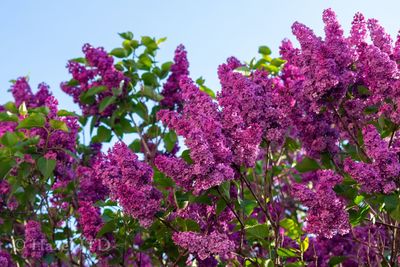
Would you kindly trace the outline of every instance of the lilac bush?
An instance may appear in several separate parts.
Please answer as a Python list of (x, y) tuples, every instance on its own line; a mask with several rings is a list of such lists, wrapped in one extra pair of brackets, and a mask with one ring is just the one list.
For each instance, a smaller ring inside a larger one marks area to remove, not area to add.
[(305, 25), (295, 21), (291, 29), (299, 45), (283, 39), (279, 57), (273, 58), (267, 45), (259, 47), (259, 56), (246, 63), (232, 56), (217, 68), (221, 88), (214, 91), (207, 87), (203, 78), (190, 77), (187, 53), (183, 45), (177, 46), (172, 62), (159, 63), (155, 55), (165, 38), (157, 39), (146, 36), (136, 39), (131, 32), (120, 33), (122, 45), (108, 52), (103, 48), (84, 44), (82, 57), (71, 59), (66, 65), (72, 79), (61, 83), (61, 88), (81, 108), (81, 115), (62, 109), (46, 84), (42, 83), (34, 94), (26, 76), (13, 80), (10, 90), (15, 100), (0, 106), (0, 266), (398, 266), (400, 257), (400, 114), (399, 76), (400, 37), (394, 42), (377, 20), (364, 18), (360, 13), (355, 14), (349, 36), (345, 35), (332, 9), (326, 9), (322, 16), (325, 27), (325, 37), (319, 37)]

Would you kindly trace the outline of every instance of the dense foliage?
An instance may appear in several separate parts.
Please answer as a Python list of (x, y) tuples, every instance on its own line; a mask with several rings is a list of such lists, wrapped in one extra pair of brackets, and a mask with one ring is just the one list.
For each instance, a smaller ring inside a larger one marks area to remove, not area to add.
[[(40, 84), (34, 94), (25, 76), (12, 81), (11, 92), (15, 100), (0, 106), (0, 196), (1, 266), (321, 266), (398, 266), (400, 255), (400, 131), (400, 38), (395, 44), (375, 19), (365, 20), (362, 14), (355, 15), (349, 37), (345, 37), (332, 9), (324, 10), (325, 38), (318, 37), (304, 25), (296, 22), (292, 29), (300, 45), (296, 49), (289, 40), (284, 40), (280, 49), (282, 58), (272, 58), (270, 49), (264, 45), (259, 48), (260, 57), (245, 64), (232, 56), (217, 69), (221, 87), (217, 94), (206, 86), (203, 77), (193, 81), (190, 77), (186, 50), (181, 44), (176, 50), (173, 62), (157, 63), (156, 54), (163, 40), (145, 36), (137, 40), (131, 32), (121, 33), (122, 46), (109, 52), (87, 44), (83, 46), (83, 57), (70, 60), (66, 66), (72, 78), (60, 85), (82, 110), (80, 115), (61, 109), (46, 84)], [(107, 142), (110, 149), (101, 148)]]

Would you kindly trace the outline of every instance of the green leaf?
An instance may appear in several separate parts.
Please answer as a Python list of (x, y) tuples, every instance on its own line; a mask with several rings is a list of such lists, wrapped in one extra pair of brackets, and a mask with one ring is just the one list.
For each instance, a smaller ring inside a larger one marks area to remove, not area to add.
[(277, 67), (279, 67), (285, 63), (286, 61), (280, 58), (274, 58), (271, 62), (271, 64)]
[(50, 120), (50, 125), (52, 129), (56, 130), (60, 130), (65, 132), (69, 132), (69, 131), (68, 127), (64, 121), (58, 120), (52, 120), (54, 119)]
[(284, 248), (278, 248), (277, 253), (280, 256), (284, 258), (297, 257), (298, 257), (297, 253), (295, 252), (297, 251), (291, 248), (290, 249)]
[(18, 116), (14, 114), (7, 112), (1, 112), (0, 115), (0, 122), (18, 122)]
[(286, 218), (282, 220), (279, 222), (280, 226), (286, 230), (288, 231), (286, 233), (288, 237), (289, 237), (293, 240), (295, 240), (299, 238), (302, 234), (303, 233), (299, 225), (293, 220), (289, 218)]
[(146, 72), (142, 74), (141, 78), (144, 83), (144, 85), (151, 86), (156, 86), (158, 85), (158, 81), (156, 75), (150, 72)]
[(270, 55), (272, 53), (271, 49), (267, 46), (260, 46), (258, 50), (259, 53), (263, 55)]
[(358, 205), (363, 201), (365, 197), (361, 195), (359, 195), (355, 197), (354, 202), (357, 206)]
[(116, 220), (111, 220), (107, 222), (103, 225), (103, 226), (97, 233), (96, 237), (98, 238), (103, 236), (107, 233), (113, 232), (113, 230), (117, 228), (116, 224)]
[(121, 37), (126, 40), (132, 40), (134, 36), (132, 32), (128, 31), (127, 32), (119, 33), (118, 33), (120, 37)]
[(264, 224), (255, 224), (257, 225), (247, 226), (245, 228), (246, 233), (255, 238), (261, 239), (265, 239), (269, 234), (269, 229), (268, 225)]
[(100, 143), (105, 142), (109, 142), (111, 140), (112, 136), (112, 131), (109, 129), (103, 126), (99, 126), (97, 130), (97, 135), (93, 137), (93, 142), (97, 142)]
[(349, 220), (352, 226), (356, 226), (360, 224), (366, 217), (370, 209), (369, 205), (365, 205), (365, 206), (356, 210), (354, 209), (349, 210)]
[(155, 92), (155, 90), (150, 86), (146, 86), (146, 85), (142, 87), (142, 89), (139, 94), (141, 94), (153, 100), (158, 102), (162, 100), (163, 98), (163, 96)]
[(116, 101), (116, 97), (112, 96), (108, 96), (106, 97), (100, 102), (99, 107), (99, 112), (102, 113), (105, 109)]
[[(79, 63), (84, 64), (86, 64), (87, 63), (86, 58), (82, 57), (80, 57), (76, 58), (70, 59), (70, 61)], [(73, 86), (71, 85), (68, 83), (69, 86)], [(79, 81), (74, 80), (77, 82)]]
[(143, 54), (139, 56), (139, 59), (138, 64), (139, 62), (138, 68), (142, 70), (150, 70), (151, 67), (153, 63), (152, 59), (146, 54)]
[(358, 93), (362, 95), (371, 95), (371, 93), (367, 87), (360, 85), (358, 85), (357, 88)]
[(13, 132), (6, 132), (1, 138), (1, 143), (6, 146), (8, 147), (12, 147), (16, 145), (18, 142), (18, 136)]
[(54, 170), (56, 166), (56, 160), (52, 159), (47, 159), (44, 157), (40, 157), (37, 161), (37, 165), (39, 170), (45, 178), (50, 178), (48, 177), (52, 176)]
[(296, 140), (289, 137), (287, 137), (285, 141), (285, 147), (286, 147), (291, 151), (293, 152), (299, 149), (300, 149), (301, 146), (300, 145)]
[(128, 56), (129, 54), (127, 50), (123, 48), (116, 48), (112, 50), (109, 54), (118, 58), (123, 58)]
[(132, 111), (142, 118), (145, 121), (149, 120), (148, 119), (148, 111), (147, 106), (142, 103), (143, 102), (139, 102), (134, 106), (132, 107)]
[(173, 187), (174, 185), (174, 183), (172, 179), (168, 177), (165, 176), (165, 175), (158, 171), (155, 171), (153, 179), (154, 179), (154, 183), (159, 186), (166, 187)]
[(20, 122), (16, 129), (24, 129), (39, 128), (44, 126), (45, 124), (45, 117), (43, 114), (39, 113), (33, 113)]
[(273, 65), (266, 65), (265, 68), (268, 72), (275, 74), (279, 72), (279, 68)]
[(157, 125), (153, 125), (148, 128), (147, 133), (148, 137), (153, 138), (158, 137), (161, 133), (162, 132), (161, 128)]
[(195, 82), (196, 82), (196, 84), (200, 86), (203, 85), (204, 85), (205, 81), (205, 80), (202, 76), (198, 78), (197, 78)]
[(312, 171), (320, 169), (320, 167), (318, 163), (315, 160), (308, 157), (305, 157), (301, 162), (296, 164), (295, 168), (301, 173), (308, 172), (308, 171)]
[(385, 195), (384, 197), (385, 209), (390, 212), (391, 212), (397, 208), (400, 205), (399, 200), (399, 196), (395, 194), (390, 194), (392, 195)]
[(49, 266), (53, 264), (50, 264), (56, 261), (56, 258), (54, 254), (52, 253), (47, 253), (43, 258), (44, 260)]
[(306, 266), (304, 262), (300, 261), (295, 261), (297, 262), (288, 263), (284, 266), (288, 267), (302, 267)]
[(0, 159), (0, 177), (3, 178), (11, 169), (14, 166), (15, 162), (12, 158), (4, 158)]
[(274, 263), (273, 263), (272, 259), (267, 259), (264, 264), (264, 267), (274, 267)]
[(205, 86), (201, 85), (202, 86), (199, 86), (200, 91), (204, 92), (205, 93), (211, 97), (213, 99), (217, 98), (215, 96), (215, 95), (214, 91), (211, 89)]
[(219, 199), (217, 202), (216, 208), (216, 212), (217, 216), (227, 207), (226, 203), (223, 199)]
[(329, 261), (329, 263), (328, 261), (329, 267), (333, 267), (338, 265), (346, 260), (346, 257), (344, 256), (332, 256)]
[(397, 221), (400, 221), (400, 205), (398, 205), (395, 210), (394, 209), (391, 213), (390, 211), (390, 216)]
[(79, 117), (79, 115), (74, 112), (67, 111), (67, 110), (62, 109), (58, 111), (57, 114), (58, 116), (63, 117), (68, 116)]
[(136, 128), (132, 126), (130, 121), (129, 120), (125, 118), (121, 118), (119, 122), (120, 127), (121, 125), (121, 131), (122, 129), (123, 133), (132, 133), (136, 132)]
[(157, 49), (158, 47), (158, 46), (155, 40), (152, 38), (148, 36), (143, 36), (141, 39), (141, 43), (145, 46), (146, 46), (147, 49), (149, 49), (149, 51), (153, 51)]
[(169, 132), (165, 134), (163, 139), (165, 147), (168, 152), (171, 152), (173, 148), (174, 148), (177, 141), (177, 136), (175, 132), (173, 131), (169, 131)]
[(170, 71), (171, 65), (172, 67), (173, 62), (169, 61), (170, 62), (166, 62), (161, 65), (161, 69), (163, 72), (167, 72)]
[(115, 219), (115, 216), (114, 212), (110, 209), (105, 208), (101, 216), (104, 222), (108, 222), (114, 219)]
[(139, 46), (139, 42), (136, 40), (131, 40), (130, 42), (130, 46), (134, 49), (138, 48)]
[(251, 69), (250, 71), (249, 67), (245, 66), (242, 66), (237, 68), (234, 70), (244, 75), (245, 76), (249, 76), (251, 73)]
[(254, 200), (250, 200), (246, 199), (241, 201), (240, 200), (240, 205), (242, 209), (245, 213), (246, 215), (250, 215), (253, 211), (256, 206), (257, 206), (257, 202)]
[(40, 106), (42, 107), (31, 108), (29, 111), (29, 113), (42, 113), (44, 115), (48, 115), (50, 111), (50, 109), (46, 106)]
[(135, 139), (129, 146), (130, 149), (136, 153), (142, 152), (141, 151), (141, 143), (140, 139)]
[(163, 38), (158, 39), (156, 43), (158, 44), (156, 45), (158, 45), (166, 41), (167, 39), (167, 37), (163, 37)]
[(83, 93), (83, 94), (85, 98), (91, 96), (93, 96), (97, 94), (107, 90), (108, 88), (105, 86), (95, 86), (93, 87), (92, 87), (88, 90), (84, 92)]
[(187, 149), (183, 151), (182, 150), (181, 158), (185, 160), (185, 162), (189, 164), (193, 164), (193, 161), (190, 155), (190, 151), (191, 150)]
[(300, 248), (301, 252), (306, 252), (309, 246), (309, 238), (307, 237), (306, 236), (302, 242), (301, 241)]
[(224, 182), (219, 186), (221, 190), (221, 191), (225, 198), (230, 199), (230, 188), (231, 186), (230, 181), (225, 181), (227, 182)]
[(13, 113), (18, 113), (18, 111), (17, 107), (16, 107), (14, 102), (9, 101), (9, 102), (6, 103), (2, 106), (6, 109), (5, 110), (9, 111)]

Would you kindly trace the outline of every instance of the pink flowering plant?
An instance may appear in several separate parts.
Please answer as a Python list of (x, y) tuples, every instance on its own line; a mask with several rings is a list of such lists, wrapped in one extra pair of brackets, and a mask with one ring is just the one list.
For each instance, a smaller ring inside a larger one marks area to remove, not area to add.
[(0, 266), (399, 266), (400, 252), (400, 67), (400, 39), (394, 42), (374, 18), (367, 20), (359, 13), (354, 16), (350, 35), (345, 35), (332, 10), (324, 10), (325, 38), (316, 36), (311, 29), (296, 21), (291, 28), (299, 44), (296, 48), (288, 39), (282, 42), (279, 58), (273, 58), (267, 45), (259, 48), (260, 57), (247, 63), (231, 57), (217, 68), (221, 88), (212, 90), (206, 86), (203, 78), (190, 78), (187, 54), (183, 45), (178, 46), (172, 62), (159, 63), (155, 55), (165, 38), (159, 40), (145, 36), (136, 40), (131, 32), (120, 33), (123, 45), (108, 52), (85, 43), (82, 57), (69, 60), (67, 67), (72, 79), (61, 83), (61, 88), (81, 109), (81, 115), (62, 109), (46, 84), (40, 84), (36, 93), (32, 92), (27, 76), (12, 81), (11, 92), (15, 100), (0, 106)]

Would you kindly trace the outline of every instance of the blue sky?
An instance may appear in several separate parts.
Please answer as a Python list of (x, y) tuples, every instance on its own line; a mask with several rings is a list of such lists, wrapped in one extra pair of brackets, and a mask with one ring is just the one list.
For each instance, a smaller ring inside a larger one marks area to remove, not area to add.
[(290, 28), (291, 24), (297, 20), (313, 28), (320, 35), (323, 29), (321, 18), (323, 9), (331, 7), (335, 10), (344, 28), (348, 32), (353, 15), (357, 11), (363, 12), (365, 16), (377, 18), (394, 38), (400, 26), (398, 17), (400, 1), (340, 0), (331, 1), (291, 0), (281, 1), (259, 0), (205, 0), (201, 1), (183, 0), (122, 1), (84, 0), (53, 1), (47, 0), (24, 1), (16, 0), (1, 0), (0, 5), (0, 33), (1, 37), (0, 50), (0, 103), (10, 100), (10, 94), (6, 93), (10, 85), (8, 81), (19, 76), (29, 75), (32, 87), (35, 91), (38, 83), (43, 81), (49, 84), (60, 103), (61, 108), (77, 110), (71, 99), (59, 89), (59, 83), (70, 78), (65, 67), (68, 59), (81, 55), (81, 48), (84, 43), (88, 42), (95, 46), (103, 46), (109, 50), (121, 44), (117, 32), (130, 30), (137, 36), (146, 35), (158, 37), (169, 37), (158, 54), (161, 61), (172, 60), (174, 48), (181, 42), (187, 47), (190, 64), (190, 70), (193, 78), (204, 77), (209, 87), (218, 90), (218, 83), (216, 69), (227, 57), (234, 55), (245, 61), (255, 56), (259, 45), (268, 45), (276, 54), (281, 40), (285, 38), (293, 39)]

